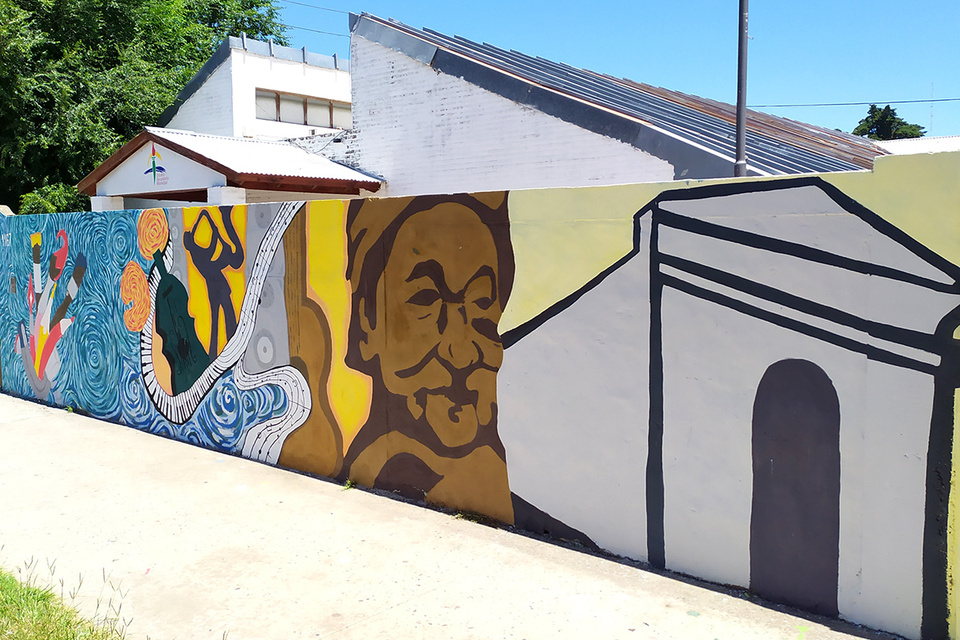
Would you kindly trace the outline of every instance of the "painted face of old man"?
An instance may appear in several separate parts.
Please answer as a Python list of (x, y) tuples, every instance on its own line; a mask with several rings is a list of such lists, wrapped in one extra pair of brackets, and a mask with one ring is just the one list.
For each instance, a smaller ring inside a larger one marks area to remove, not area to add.
[(492, 423), (496, 409), (496, 373), (502, 361), (503, 349), (496, 327), (502, 311), (498, 295), (497, 250), (489, 229), (472, 210), (459, 203), (447, 202), (410, 216), (398, 231), (377, 290), (376, 325), (364, 327), (368, 340), (360, 347), (365, 360), (378, 359), (380, 376), (386, 391), (406, 399), (406, 407), (413, 421), (425, 420), (443, 444), (450, 448), (468, 444), (475, 439), (479, 427)]

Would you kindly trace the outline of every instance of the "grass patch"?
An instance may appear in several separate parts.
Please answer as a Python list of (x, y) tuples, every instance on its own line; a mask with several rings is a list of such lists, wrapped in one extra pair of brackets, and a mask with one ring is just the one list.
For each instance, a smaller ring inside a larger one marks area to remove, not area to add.
[(124, 636), (112, 628), (99, 626), (83, 618), (72, 608), (64, 604), (61, 598), (51, 590), (21, 583), (11, 574), (0, 569), (0, 637), (4, 640), (115, 640)]
[(480, 513), (468, 511), (462, 511), (458, 510), (453, 515), (454, 519), (460, 520), (464, 520), (479, 524), (496, 528), (502, 527), (503, 523), (495, 519)]

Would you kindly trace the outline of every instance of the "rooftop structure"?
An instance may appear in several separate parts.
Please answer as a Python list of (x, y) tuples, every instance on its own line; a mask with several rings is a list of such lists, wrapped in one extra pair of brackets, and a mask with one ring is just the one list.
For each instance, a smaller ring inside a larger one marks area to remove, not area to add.
[[(430, 66), (436, 72), (456, 76), (496, 94), (578, 126), (651, 152), (678, 168), (676, 178), (704, 178), (730, 176), (735, 158), (735, 108), (730, 105), (578, 68), (459, 37), (450, 37), (429, 29), (417, 29), (394, 20), (385, 20), (365, 13), (351, 16), (351, 33), (394, 50)], [(856, 136), (750, 110), (747, 122), (747, 152), (750, 175), (777, 175), (865, 169), (871, 169), (874, 157), (888, 153), (872, 142)], [(693, 163), (699, 168), (679, 175)]]
[(99, 210), (130, 208), (138, 205), (137, 200), (155, 200), (220, 204), (307, 199), (316, 199), (325, 195), (357, 195), (378, 190), (381, 184), (379, 180), (318, 155), (309, 153), (287, 142), (215, 136), (186, 131), (148, 127), (77, 184), (81, 191), (95, 198), (94, 208)]
[(312, 135), (350, 127), (350, 78), (348, 61), (307, 51), (254, 40), (244, 36), (225, 39), (213, 55), (178, 94), (173, 104), (162, 113), (158, 121), (159, 126), (215, 135), (280, 139)]

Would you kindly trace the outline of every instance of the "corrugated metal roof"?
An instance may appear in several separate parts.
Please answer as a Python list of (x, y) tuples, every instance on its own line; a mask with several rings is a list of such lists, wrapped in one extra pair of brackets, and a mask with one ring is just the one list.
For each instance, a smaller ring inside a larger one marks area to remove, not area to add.
[(361, 190), (376, 191), (382, 186), (382, 180), (316, 154), (310, 153), (288, 142), (217, 136), (179, 130), (147, 127), (78, 183), (79, 191), (95, 196), (97, 184), (134, 153), (148, 143), (156, 143), (224, 175), (228, 186), (285, 191), (338, 194), (359, 194)]
[(232, 171), (237, 174), (282, 177), (308, 178), (322, 180), (339, 180), (357, 182), (380, 182), (370, 176), (332, 161), (322, 156), (310, 153), (288, 142), (217, 136), (186, 131), (151, 127), (146, 127), (146, 131), (153, 135), (161, 145), (165, 141), (192, 151), (196, 154)]
[[(590, 105), (628, 121), (651, 127), (732, 163), (735, 158), (735, 108), (731, 105), (585, 70), (485, 44), (479, 44), (458, 36), (453, 38), (429, 29), (420, 30), (394, 20), (384, 20), (368, 14), (352, 16), (351, 27), (354, 32), (378, 42), (436, 67), (457, 67), (442, 60), (435, 50), (441, 50), (499, 72), (507, 79), (521, 81), (585, 105)], [(886, 154), (885, 150), (859, 137), (750, 110), (747, 122), (747, 161), (752, 172), (773, 175), (865, 169), (872, 168), (874, 156)], [(551, 111), (564, 113), (560, 117), (595, 131), (618, 130), (617, 137), (640, 147), (634, 139), (627, 139), (632, 131), (609, 123), (599, 125), (588, 120), (604, 116), (577, 108), (571, 111), (552, 105)], [(505, 87), (501, 95), (539, 107), (536, 95), (527, 99), (515, 86)], [(485, 81), (485, 88), (496, 91), (496, 82)], [(457, 73), (470, 80), (469, 74)], [(424, 43), (437, 48), (424, 48)]]

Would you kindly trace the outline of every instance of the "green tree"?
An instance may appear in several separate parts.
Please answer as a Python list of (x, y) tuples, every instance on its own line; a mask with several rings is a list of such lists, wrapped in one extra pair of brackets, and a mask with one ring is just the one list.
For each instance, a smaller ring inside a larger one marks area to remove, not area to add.
[(152, 124), (225, 37), (245, 32), (252, 37), (287, 43), (275, 0), (0, 0), (0, 203), (38, 213), (50, 207), (80, 208), (86, 202), (73, 185), (145, 126)]
[(887, 105), (882, 109), (873, 104), (869, 107), (867, 116), (861, 120), (853, 131), (854, 135), (863, 136), (875, 140), (889, 140), (922, 137), (925, 133), (924, 128), (918, 125), (908, 123), (896, 115), (896, 110)]

